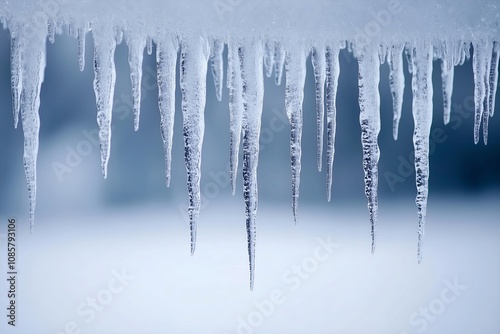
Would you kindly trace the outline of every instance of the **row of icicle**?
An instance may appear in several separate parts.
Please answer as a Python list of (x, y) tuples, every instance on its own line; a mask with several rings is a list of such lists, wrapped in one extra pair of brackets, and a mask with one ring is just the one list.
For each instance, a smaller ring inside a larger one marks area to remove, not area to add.
[[(183, 131), (189, 200), (188, 212), (191, 232), (191, 253), (195, 252), (197, 224), (201, 207), (200, 186), (207, 68), (210, 60), (217, 98), (221, 102), (223, 87), (223, 52), (227, 43), (228, 61), (227, 87), (229, 91), (230, 131), (230, 171), (233, 195), (236, 188), (236, 176), (240, 143), (243, 148), (243, 177), (250, 273), (250, 288), (254, 284), (256, 221), (258, 199), (257, 174), (260, 130), (264, 91), (264, 71), (268, 78), (274, 71), (277, 85), (281, 84), (283, 72), (286, 79), (285, 108), (291, 127), (292, 210), (295, 222), (297, 218), (301, 165), (302, 112), (307, 59), (310, 53), (315, 79), (317, 126), (317, 164), (320, 171), (322, 167), (325, 109), (326, 105), (326, 194), (330, 202), (335, 148), (336, 118), (336, 95), (340, 71), (339, 52), (343, 47), (353, 52), (359, 63), (359, 102), (365, 188), (371, 224), (372, 253), (375, 249), (378, 202), (377, 198), (380, 119), (379, 75), (380, 65), (387, 61), (390, 69), (389, 79), (393, 102), (393, 137), (397, 139), (402, 106), (404, 86), (403, 57), (407, 57), (408, 69), (412, 76), (415, 162), (417, 192), (418, 226), (418, 261), (421, 262), (428, 190), (429, 164), (429, 139), (432, 117), (432, 61), (441, 58), (442, 88), (444, 104), (444, 124), (450, 121), (454, 66), (463, 64), (470, 56), (470, 43), (462, 41), (423, 41), (377, 46), (357, 46), (346, 41), (311, 47), (304, 43), (254, 39), (225, 41), (195, 36), (182, 38), (166, 33), (155, 36), (161, 131), (165, 152), (166, 184), (170, 184), (171, 157), (175, 106), (175, 79), (179, 49), (180, 53), (180, 85), (182, 96)], [(110, 154), (111, 125), (114, 88), (116, 79), (114, 59), (115, 46), (125, 40), (129, 48), (130, 77), (132, 84), (134, 119), (134, 129), (139, 130), (143, 53), (153, 54), (153, 38), (95, 24), (69, 28), (69, 33), (78, 39), (79, 68), (83, 71), (85, 64), (85, 35), (92, 29), (94, 45), (94, 87), (97, 105), (102, 171), (105, 178)], [(30, 211), (30, 228), (33, 228), (36, 199), (36, 164), (38, 148), (40, 91), (45, 69), (46, 39), (53, 43), (56, 31), (55, 23), (48, 23), (48, 34), (28, 34), (21, 24), (11, 23), (11, 77), (14, 123), (16, 128), (21, 111), (24, 135), (24, 165), (28, 184)], [(475, 87), (474, 141), (479, 141), (481, 123), (485, 144), (488, 136), (488, 118), (493, 115), (498, 76), (499, 43), (486, 40), (472, 42), (474, 49), (473, 64)]]

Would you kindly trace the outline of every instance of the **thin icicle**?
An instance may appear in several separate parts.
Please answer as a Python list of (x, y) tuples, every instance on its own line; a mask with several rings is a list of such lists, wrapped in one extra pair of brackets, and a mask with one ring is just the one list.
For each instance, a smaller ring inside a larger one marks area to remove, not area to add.
[(390, 51), (389, 58), (389, 65), (390, 69), (389, 78), (393, 104), (393, 136), (394, 140), (398, 140), (398, 132), (401, 115), (403, 101), (404, 89), (403, 54), (403, 44), (397, 44), (392, 46)]
[(149, 36), (147, 36), (146, 43), (147, 54), (150, 55), (152, 55), (153, 49), (153, 41), (151, 37)]
[(94, 49), (94, 70), (95, 74), (94, 83), (94, 89), (96, 97), (97, 109), (97, 120), (99, 127), (99, 134), (101, 157), (101, 165), (104, 178), (107, 178), (107, 167), (110, 155), (111, 131), (112, 113), (115, 83), (116, 79), (114, 56), (116, 46), (116, 42), (113, 30), (109, 27), (101, 27), (101, 29), (94, 27), (93, 31)]
[(86, 35), (88, 30), (84, 28), (79, 28), (77, 33), (78, 37), (77, 36), (78, 46), (78, 51), (79, 67), (80, 71), (83, 71), (85, 67), (85, 55)]
[(408, 71), (411, 75), (412, 74), (413, 68), (412, 53), (411, 48), (407, 43), (404, 49), (404, 51), (406, 58), (408, 67)]
[(379, 52), (378, 50), (379, 56), (379, 60), (380, 64), (384, 64), (388, 56), (389, 52), (389, 48), (385, 45), (380, 45), (379, 48)]
[(241, 66), (239, 58), (239, 44), (232, 41), (228, 45), (228, 65), (227, 86), (229, 89), (229, 101), (230, 123), (230, 173), (232, 188), (232, 194), (235, 195), (238, 164), (238, 157), (240, 145), (242, 128), (243, 108), (243, 87), (241, 75)]
[(211, 53), (211, 68), (215, 87), (217, 100), (220, 101), (222, 100), (223, 76), (223, 56), (224, 44), (221, 40), (215, 39), (213, 42)]
[(166, 186), (169, 187), (171, 178), (171, 160), (174, 126), (175, 104), (176, 73), (178, 46), (177, 40), (170, 37), (164, 37), (157, 41), (156, 53), (157, 65), (158, 96), (160, 115), (160, 126), (163, 143), (165, 158), (165, 164)]
[(56, 30), (55, 23), (53, 20), (49, 20), (48, 23), (47, 27), (48, 35), (48, 39), (51, 44), (53, 44), (55, 41), (55, 36)]
[(284, 68), (286, 52), (282, 45), (283, 44), (279, 42), (275, 42), (274, 64), (275, 68), (275, 81), (276, 85), (281, 85), (282, 77), (283, 72)]
[(417, 45), (412, 48), (413, 69), (412, 82), (413, 101), (412, 110), (415, 127), (413, 137), (415, 156), (416, 183), (417, 191), (416, 201), (419, 222), (418, 229), (418, 250), (417, 255), (419, 264), (422, 259), (422, 249), (425, 227), (428, 192), (429, 164), (429, 141), (433, 110), (432, 99), (433, 95), (432, 80), (432, 64), (433, 60), (431, 43), (426, 41)]
[(274, 47), (274, 42), (268, 41), (265, 42), (264, 53), (264, 65), (267, 78), (271, 77), (275, 62)]
[(14, 122), (14, 127), (17, 128), (19, 118), (19, 114), (21, 102), (21, 94), (23, 87), (23, 69), (22, 65), (24, 56), (24, 46), (25, 42), (23, 40), (20, 36), (14, 34), (16, 30), (12, 29), (11, 44), (11, 81), (12, 99), (12, 103)]
[(140, 120), (141, 91), (142, 89), (142, 71), (144, 51), (146, 43), (144, 38), (139, 38), (134, 36), (129, 40), (128, 45), (129, 51), (128, 55), (128, 59), (130, 70), (130, 75), (132, 90), (133, 105), (134, 119), (134, 130), (138, 132)]
[(363, 163), (365, 187), (365, 193), (368, 200), (368, 207), (370, 216), (371, 230), (371, 248), (372, 254), (375, 250), (376, 234), (376, 230), (378, 211), (378, 163), (380, 154), (378, 143), (378, 137), (380, 130), (380, 98), (378, 89), (380, 73), (379, 72), (380, 65), (377, 48), (367, 48), (360, 51), (358, 60), (359, 66), (359, 99), (360, 113), (361, 137), (363, 152)]
[(322, 169), (323, 142), (324, 128), (324, 94), (326, 75), (326, 62), (325, 55), (326, 51), (324, 47), (320, 47), (318, 48), (313, 48), (311, 58), (314, 71), (315, 82), (315, 86), (317, 127), (317, 166), (319, 171), (323, 170)]
[[(46, 63), (46, 35), (37, 35), (28, 37), (23, 46), (25, 49), (23, 53), (24, 57), (23, 61), (22, 88), (21, 112), (24, 137), (24, 153), (23, 157), (25, 173), (28, 186), (29, 202), (30, 208), (29, 212), (30, 232), (33, 232), (36, 203), (36, 170), (39, 141), (39, 137), (40, 121), (39, 116), (40, 96), (41, 86), (44, 80), (44, 74)], [(23, 38), (22, 34), (19, 38)]]
[(204, 130), (204, 114), (206, 99), (206, 82), (209, 54), (209, 44), (203, 37), (193, 37), (182, 41), (181, 56), (181, 64), (180, 83), (182, 95), (183, 132), (185, 147), (185, 162), (187, 173), (187, 184), (189, 199), (189, 204), (188, 213), (190, 222), (191, 238), (191, 253), (193, 256), (196, 246), (196, 236), (197, 226), (201, 204), (200, 182), (201, 176), (201, 158)]
[(442, 91), (443, 97), (443, 104), (444, 114), (443, 116), (445, 125), (449, 123), (450, 119), (451, 111), (451, 99), (453, 90), (454, 70), (454, 53), (450, 43), (446, 41), (442, 43), (441, 64)]
[(242, 86), (244, 106), (243, 117), (243, 169), (244, 193), (246, 217), (246, 224), (250, 275), (250, 289), (253, 290), (255, 274), (255, 254), (256, 232), (256, 218), (258, 203), (258, 195), (257, 172), (259, 153), (259, 143), (264, 90), (263, 65), (263, 49), (260, 41), (252, 41), (243, 45), (239, 50), (239, 61), (241, 65)]
[(474, 43), (473, 67), (475, 88), (474, 91), (475, 111), (474, 120), (474, 141), (476, 145), (479, 141), (479, 139), (481, 122), (486, 122), (483, 125), (483, 137), (486, 143), (487, 139), (487, 121), (483, 119), (488, 117), (490, 114), (488, 110), (489, 92), (489, 79), (491, 59), (491, 44), (485, 40), (481, 40)]
[(307, 56), (304, 47), (297, 44), (293, 46), (287, 51), (285, 64), (286, 70), (285, 105), (287, 116), (291, 126), (290, 149), (291, 159), (292, 181), (292, 210), (295, 223), (297, 223), (297, 215), (299, 195), (301, 166), (301, 146), (303, 119), (302, 107), (304, 96), (304, 89), (306, 73), (306, 60)]
[(490, 68), (489, 83), (490, 92), (489, 93), (489, 106), (490, 116), (493, 117), (495, 110), (495, 102), (498, 80), (498, 71), (500, 51), (500, 44), (496, 40), (493, 44), (492, 56)]
[(339, 57), (339, 46), (335, 45), (331, 47), (327, 47), (326, 52), (326, 103), (327, 125), (327, 185), (326, 190), (328, 203), (331, 199), (331, 193), (333, 173), (333, 168), (335, 149), (336, 123), (336, 99), (338, 83), (338, 79), (340, 74)]

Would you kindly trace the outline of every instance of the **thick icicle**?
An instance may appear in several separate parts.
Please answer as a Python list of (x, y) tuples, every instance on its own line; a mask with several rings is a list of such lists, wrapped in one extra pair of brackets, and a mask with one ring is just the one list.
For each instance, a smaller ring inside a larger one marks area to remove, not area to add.
[(133, 105), (134, 119), (134, 130), (138, 131), (139, 128), (140, 118), (141, 92), (142, 88), (142, 69), (143, 63), (144, 51), (146, 44), (145, 39), (134, 36), (128, 42), (129, 53), (128, 54), (128, 59), (130, 70), (130, 75), (132, 90)]
[(291, 158), (292, 184), (292, 210), (295, 223), (297, 223), (297, 215), (299, 195), (301, 166), (301, 145), (303, 121), (303, 116), (302, 107), (304, 95), (304, 89), (306, 73), (306, 52), (303, 46), (297, 44), (292, 46), (287, 50), (285, 63), (286, 71), (285, 106), (288, 119), (291, 126), (290, 148)]
[(220, 40), (217, 39), (213, 41), (211, 53), (211, 68), (215, 87), (217, 100), (220, 101), (222, 100), (223, 76), (224, 72), (223, 71), (223, 57), (224, 43)]
[(208, 41), (201, 37), (192, 37), (182, 41), (181, 56), (181, 64), (180, 83), (182, 95), (183, 132), (185, 147), (185, 162), (187, 173), (187, 184), (189, 199), (188, 215), (189, 215), (191, 235), (191, 253), (193, 256), (196, 246), (196, 236), (197, 226), (201, 204), (200, 182), (201, 176), (201, 157), (204, 132), (204, 114), (206, 99), (206, 79), (209, 55), (210, 51)]
[[(41, 86), (44, 80), (44, 74), (46, 63), (46, 35), (36, 35), (27, 37), (22, 47), (25, 48), (22, 52), (23, 56), (22, 91), (21, 110), (22, 122), (24, 137), (24, 152), (23, 159), (28, 188), (30, 211), (29, 210), (30, 232), (33, 231), (36, 202), (36, 169), (39, 141), (39, 137), (40, 121), (39, 116), (40, 96)], [(21, 39), (25, 36), (21, 34)]]
[(253, 291), (255, 272), (256, 213), (257, 215), (258, 199), (257, 170), (259, 155), (259, 143), (264, 90), (263, 65), (263, 48), (260, 41), (252, 41), (243, 44), (239, 50), (239, 61), (241, 65), (242, 86), (244, 106), (243, 117), (243, 169), (244, 193), (246, 217), (247, 238), (249, 259), (250, 275), (250, 289)]
[(101, 165), (104, 178), (107, 178), (107, 169), (110, 153), (111, 131), (112, 113), (115, 83), (116, 79), (114, 56), (116, 45), (116, 41), (112, 27), (100, 27), (100, 29), (94, 26), (93, 29), (94, 51), (94, 70), (95, 74), (94, 83), (94, 88), (97, 105), (97, 120), (99, 127), (99, 134), (101, 157)]
[(403, 44), (397, 44), (392, 46), (390, 51), (389, 58), (389, 65), (390, 69), (389, 78), (393, 104), (393, 136), (394, 140), (398, 140), (398, 132), (401, 115), (403, 101), (404, 89), (404, 83), (403, 60), (402, 51), (403, 53)]
[(21, 101), (21, 94), (23, 87), (23, 69), (22, 65), (24, 56), (24, 45), (25, 43), (22, 38), (15, 33), (19, 31), (19, 28), (15, 29), (10, 28), (12, 29), (11, 44), (11, 81), (12, 99), (12, 103), (14, 122), (14, 127), (17, 128), (19, 118), (19, 114)]
[(425, 230), (426, 213), (428, 194), (429, 162), (429, 141), (433, 110), (432, 99), (433, 95), (432, 80), (432, 64), (433, 60), (432, 51), (432, 46), (430, 42), (425, 41), (412, 47), (412, 53), (413, 68), (412, 81), (413, 100), (412, 109), (415, 127), (413, 137), (415, 156), (416, 183), (417, 191), (416, 202), (419, 222), (418, 229), (418, 250), (417, 255), (419, 264), (422, 259), (422, 247)]
[(274, 56), (274, 42), (268, 41), (265, 42), (264, 55), (264, 65), (267, 78), (271, 77), (274, 66), (274, 61), (275, 63)]
[(338, 83), (338, 79), (340, 74), (339, 57), (339, 46), (335, 45), (331, 47), (327, 47), (326, 52), (326, 103), (327, 125), (327, 185), (326, 189), (328, 202), (331, 200), (331, 194), (335, 148), (336, 122), (336, 99)]
[(317, 126), (317, 166), (319, 171), (321, 171), (322, 167), (323, 144), (324, 126), (324, 94), (326, 75), (326, 65), (325, 54), (326, 52), (324, 47), (320, 47), (318, 48), (313, 48), (311, 58), (314, 71), (315, 83), (316, 108)]
[(497, 89), (498, 79), (498, 70), (500, 51), (500, 46), (499, 42), (494, 41), (493, 44), (492, 58), (491, 60), (489, 80), (489, 86), (490, 90), (489, 95), (489, 109), (491, 118), (494, 114), (496, 93)]
[(451, 99), (453, 90), (454, 70), (454, 57), (453, 52), (451, 48), (451, 44), (445, 41), (443, 44), (441, 64), (442, 91), (443, 97), (443, 104), (444, 114), (443, 116), (445, 125), (449, 123), (450, 119), (451, 111)]
[(274, 64), (275, 68), (275, 81), (276, 85), (281, 85), (282, 77), (285, 61), (286, 52), (282, 45), (283, 44), (279, 42), (275, 42)]
[(156, 49), (158, 92), (158, 96), (160, 116), (160, 127), (164, 150), (165, 158), (165, 164), (166, 186), (169, 187), (171, 178), (171, 160), (174, 126), (175, 104), (176, 72), (178, 47), (177, 39), (165, 36), (158, 40)]
[(474, 141), (476, 145), (479, 141), (479, 139), (481, 122), (483, 122), (483, 138), (486, 144), (487, 140), (487, 135), (488, 117), (490, 113), (488, 109), (489, 93), (489, 80), (492, 50), (489, 42), (485, 40), (481, 40), (474, 43), (473, 67), (475, 88), (474, 91), (475, 111), (474, 120)]
[(230, 123), (230, 173), (232, 188), (232, 194), (235, 195), (236, 185), (236, 178), (238, 167), (238, 157), (241, 138), (243, 111), (243, 87), (241, 73), (241, 64), (239, 58), (239, 44), (233, 41), (228, 43), (228, 65), (227, 86), (229, 89), (229, 101)]
[(80, 71), (83, 71), (85, 67), (85, 54), (86, 36), (88, 29), (83, 28), (79, 28), (77, 34), (78, 47), (78, 51), (79, 67)]
[(368, 207), (370, 216), (371, 230), (371, 248), (372, 254), (375, 250), (376, 230), (378, 211), (378, 163), (380, 154), (378, 143), (378, 137), (380, 130), (380, 98), (378, 88), (380, 75), (379, 71), (380, 66), (378, 54), (378, 50), (372, 46), (359, 51), (358, 64), (359, 62), (359, 96), (361, 135), (363, 154), (363, 163), (365, 187), (365, 191), (368, 201)]

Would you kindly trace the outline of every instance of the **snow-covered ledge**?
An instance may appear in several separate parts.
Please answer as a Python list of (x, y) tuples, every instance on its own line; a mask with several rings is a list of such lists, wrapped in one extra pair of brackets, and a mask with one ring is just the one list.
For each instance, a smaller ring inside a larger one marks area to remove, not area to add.
[(394, 116), (393, 137), (397, 139), (404, 87), (403, 58), (407, 60), (412, 76), (415, 160), (418, 216), (418, 261), (422, 258), (421, 248), (425, 224), (429, 170), (429, 137), (433, 108), (432, 65), (434, 59), (441, 59), (445, 124), (449, 121), (454, 69), (470, 57), (472, 45), (475, 88), (474, 141), (479, 143), (480, 135), (487, 142), (489, 117), (493, 115), (498, 76), (500, 10), (496, 1), (416, 1), (404, 0), (350, 1), (314, 0), (303, 1), (235, 0), (144, 1), (121, 0), (25, 0), (21, 1), (3, 0), (0, 5), (0, 19), (11, 35), (11, 79), (15, 127), (21, 114), (24, 136), (24, 164), (28, 183), (30, 207), (30, 226), (33, 226), (36, 201), (36, 165), (38, 149), (40, 91), (44, 76), (47, 38), (52, 44), (57, 34), (67, 33), (77, 38), (80, 69), (84, 69), (85, 35), (92, 32), (94, 43), (94, 86), (97, 104), (102, 170), (105, 178), (110, 155), (111, 121), (115, 80), (114, 52), (117, 44), (124, 42), (128, 45), (134, 103), (135, 129), (139, 128), (143, 52), (151, 53), (156, 43), (161, 129), (165, 150), (166, 182), (169, 186), (175, 99), (175, 75), (178, 65), (181, 73), (182, 107), (191, 231), (191, 252), (195, 251), (197, 223), (200, 211), (201, 150), (203, 141), (207, 69), (210, 65), (219, 101), (222, 93), (224, 64), (222, 54), (228, 46), (227, 85), (230, 94), (231, 172), (234, 194), (239, 148), (243, 145), (243, 172), (251, 288), (254, 280), (255, 226), (258, 199), (257, 174), (262, 107), (264, 91), (263, 75), (275, 75), (277, 84), (281, 84), (283, 72), (286, 79), (285, 109), (291, 125), (292, 206), (295, 219), (298, 206), (301, 162), (302, 108), (307, 57), (311, 54), (316, 85), (318, 168), (322, 168), (324, 129), (326, 125), (327, 196), (330, 200), (335, 138), (336, 93), (339, 71), (338, 51), (344, 47), (353, 52), (359, 63), (359, 98), (366, 194), (371, 224), (372, 252), (375, 248), (378, 201), (377, 197), (379, 148), (377, 141), (380, 129), (379, 66), (387, 60), (389, 64)]

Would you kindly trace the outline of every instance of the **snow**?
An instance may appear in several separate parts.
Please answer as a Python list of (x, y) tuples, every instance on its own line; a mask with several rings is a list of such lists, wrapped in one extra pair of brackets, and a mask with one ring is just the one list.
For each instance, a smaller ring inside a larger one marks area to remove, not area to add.
[(370, 8), (361, 0), (326, 3), (320, 0), (302, 1), (195, 1), (188, 2), (147, 0), (141, 2), (129, 1), (26, 0), (5, 2), (0, 7), (0, 17), (11, 35), (11, 85), (15, 128), (21, 112), (24, 137), (24, 163), (30, 203), (30, 226), (33, 226), (36, 202), (36, 166), (38, 150), (40, 93), (45, 67), (46, 39), (53, 43), (64, 32), (78, 39), (78, 62), (81, 72), (85, 66), (85, 36), (90, 30), (94, 44), (94, 84), (100, 145), (102, 173), (105, 179), (111, 152), (112, 118), (116, 74), (114, 58), (116, 46), (124, 42), (128, 46), (135, 130), (139, 130), (143, 54), (152, 54), (155, 43), (159, 92), (160, 125), (165, 155), (166, 186), (170, 186), (175, 103), (176, 68), (180, 66), (180, 80), (191, 239), (191, 254), (195, 251), (197, 227), (201, 206), (200, 181), (205, 120), (206, 80), (210, 60), (217, 100), (223, 100), (224, 50), (228, 45), (227, 84), (229, 91), (230, 127), (230, 171), (233, 195), (236, 190), (239, 147), (243, 140), (243, 176), (251, 288), (254, 283), (255, 268), (256, 218), (258, 198), (257, 175), (260, 130), (264, 91), (263, 75), (270, 77), (274, 69), (276, 85), (285, 80), (285, 107), (291, 130), (290, 147), (292, 178), (292, 213), (297, 223), (301, 167), (304, 88), (307, 71), (307, 59), (311, 53), (316, 88), (317, 150), (317, 168), (322, 169), (325, 105), (327, 138), (326, 167), (326, 193), (330, 201), (335, 149), (337, 84), (340, 73), (339, 50), (345, 47), (359, 59), (359, 103), (365, 189), (371, 226), (372, 253), (375, 249), (378, 208), (378, 175), (380, 119), (380, 65), (387, 60), (390, 66), (389, 78), (393, 102), (393, 137), (397, 140), (404, 90), (403, 51), (412, 77), (414, 136), (418, 223), (418, 261), (422, 261), (422, 246), (426, 217), (429, 171), (429, 138), (432, 115), (432, 82), (433, 60), (441, 59), (442, 92), (444, 103), (444, 124), (450, 121), (455, 66), (463, 64), (471, 55), (472, 44), (475, 93), (474, 142), (478, 144), (482, 125), (484, 143), (487, 144), (489, 116), (493, 116), (498, 77), (499, 48), (498, 33), (500, 19), (496, 0), (483, 0), (470, 7), (467, 2), (447, 0), (414, 2), (407, 0), (372, 1)]

